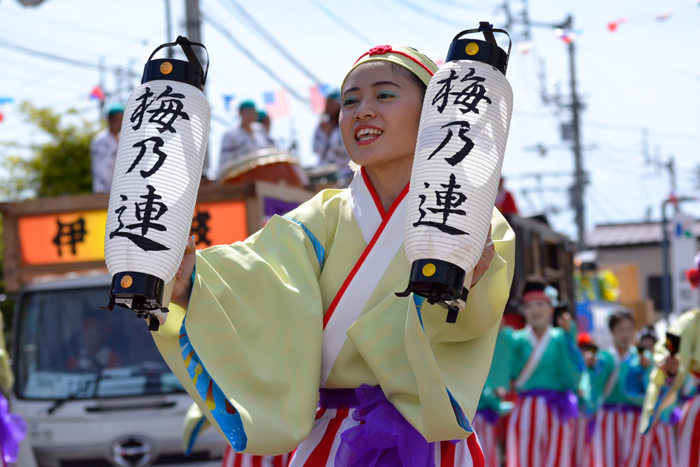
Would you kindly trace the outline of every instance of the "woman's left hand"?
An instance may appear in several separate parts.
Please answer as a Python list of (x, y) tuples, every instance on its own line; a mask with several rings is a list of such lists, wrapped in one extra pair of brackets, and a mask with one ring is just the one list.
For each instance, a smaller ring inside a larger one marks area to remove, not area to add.
[(562, 328), (566, 333), (570, 332), (572, 323), (573, 320), (571, 316), (568, 312), (564, 312), (559, 318), (558, 316), (557, 323), (560, 328)]
[(493, 241), (491, 238), (491, 228), (490, 226), (486, 243), (481, 256), (474, 270), (471, 283), (470, 288), (473, 287), (484, 274), (488, 269), (493, 258), (495, 254), (495, 246)]

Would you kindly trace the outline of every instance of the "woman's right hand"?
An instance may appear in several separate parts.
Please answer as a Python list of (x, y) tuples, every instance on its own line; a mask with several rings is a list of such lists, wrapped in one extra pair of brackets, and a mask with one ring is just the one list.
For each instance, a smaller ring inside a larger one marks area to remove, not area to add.
[(194, 270), (196, 254), (196, 246), (193, 237), (189, 237), (181, 264), (176, 274), (174, 287), (172, 293), (171, 302), (183, 308), (187, 309), (192, 286), (191, 277)]
[(674, 356), (668, 356), (661, 362), (660, 369), (665, 372), (668, 376), (672, 378), (676, 376), (679, 370), (680, 362), (678, 358)]

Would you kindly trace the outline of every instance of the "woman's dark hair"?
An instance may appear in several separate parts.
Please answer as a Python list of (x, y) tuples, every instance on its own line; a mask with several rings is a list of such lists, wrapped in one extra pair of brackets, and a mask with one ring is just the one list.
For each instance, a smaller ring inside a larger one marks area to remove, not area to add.
[(633, 315), (631, 311), (627, 309), (618, 309), (610, 315), (608, 323), (611, 331), (617, 326), (617, 324), (626, 319), (631, 321), (635, 325), (635, 320)]

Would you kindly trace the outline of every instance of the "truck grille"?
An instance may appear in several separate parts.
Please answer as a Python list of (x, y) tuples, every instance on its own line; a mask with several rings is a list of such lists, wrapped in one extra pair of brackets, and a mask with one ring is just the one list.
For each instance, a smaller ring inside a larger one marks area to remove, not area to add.
[[(168, 454), (160, 455), (151, 465), (184, 464), (207, 461), (211, 459), (208, 452), (196, 452), (187, 457), (183, 454)], [(60, 467), (114, 467), (111, 463), (105, 459), (100, 458), (97, 459), (65, 460), (60, 462)]]

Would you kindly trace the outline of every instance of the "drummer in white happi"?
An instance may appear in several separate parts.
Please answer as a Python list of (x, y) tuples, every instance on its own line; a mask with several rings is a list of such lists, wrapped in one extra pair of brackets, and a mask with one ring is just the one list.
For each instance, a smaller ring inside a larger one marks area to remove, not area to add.
[(254, 102), (246, 100), (239, 105), (240, 125), (228, 131), (224, 136), (222, 143), (219, 161), (219, 168), (223, 167), (227, 162), (244, 157), (255, 150), (275, 146), (268, 136), (265, 127), (258, 120), (258, 114)]
[(90, 145), (91, 169), (93, 193), (109, 193), (111, 187), (120, 131), (121, 131), (124, 107), (119, 103), (111, 105), (107, 113), (107, 127), (93, 138)]

